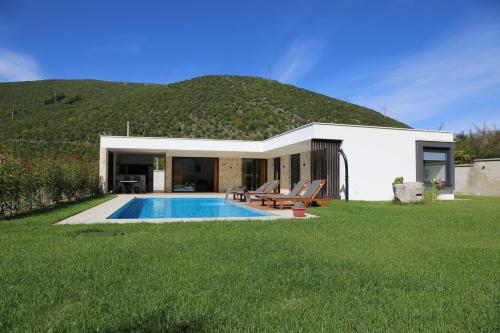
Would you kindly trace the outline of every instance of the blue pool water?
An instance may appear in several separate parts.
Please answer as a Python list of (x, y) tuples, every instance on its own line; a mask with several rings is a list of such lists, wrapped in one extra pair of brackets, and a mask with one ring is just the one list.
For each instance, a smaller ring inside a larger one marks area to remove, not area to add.
[(266, 213), (230, 202), (225, 202), (223, 198), (200, 198), (186, 197), (184, 198), (134, 198), (111, 215), (107, 219), (144, 219), (167, 218), (211, 218), (234, 217), (252, 217), (267, 216)]

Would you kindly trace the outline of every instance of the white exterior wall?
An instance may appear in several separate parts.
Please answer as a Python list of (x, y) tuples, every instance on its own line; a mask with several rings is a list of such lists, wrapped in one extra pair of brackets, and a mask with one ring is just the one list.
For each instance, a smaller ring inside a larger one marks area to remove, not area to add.
[[(334, 132), (328, 125), (320, 125), (315, 127), (314, 136), (318, 139), (337, 139), (343, 141), (342, 146), (349, 163), (349, 194), (351, 200), (389, 200), (393, 199), (392, 182), (396, 177), (403, 176), (405, 181), (416, 182), (416, 141), (432, 141), (453, 142), (453, 133), (366, 127), (336, 127)], [(340, 187), (345, 186), (344, 177), (344, 166), (342, 158), (340, 158)]]
[[(426, 141), (453, 142), (453, 134), (449, 132), (430, 131), (362, 126), (313, 123), (263, 141), (205, 140), (187, 139), (151, 138), (125, 137), (101, 137), (101, 149), (135, 151), (164, 152), (168, 150), (170, 156), (191, 156), (247, 158), (271, 158), (280, 156), (286, 170), (286, 161), (282, 159), (291, 154), (307, 152), (310, 148), (310, 140), (317, 139), (342, 140), (342, 148), (347, 156), (349, 164), (349, 185), (350, 199), (357, 200), (389, 200), (393, 199), (392, 184), (394, 178), (401, 176), (407, 181), (416, 181), (416, 141)], [(340, 157), (340, 188), (344, 187), (344, 163)], [(282, 169), (282, 181), (288, 181), (286, 172)], [(166, 174), (166, 190), (169, 190), (168, 182)], [(283, 188), (288, 189), (288, 184), (284, 184)]]

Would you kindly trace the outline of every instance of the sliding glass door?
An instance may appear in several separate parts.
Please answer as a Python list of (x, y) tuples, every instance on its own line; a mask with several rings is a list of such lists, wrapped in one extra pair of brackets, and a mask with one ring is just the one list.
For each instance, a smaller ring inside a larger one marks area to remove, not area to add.
[(202, 158), (180, 157), (173, 157), (172, 180), (173, 185), (172, 188), (174, 192), (214, 192), (218, 191), (218, 158)]
[(249, 190), (255, 190), (266, 182), (267, 178), (267, 160), (263, 159), (243, 159), (242, 163), (242, 167), (243, 175), (242, 184)]

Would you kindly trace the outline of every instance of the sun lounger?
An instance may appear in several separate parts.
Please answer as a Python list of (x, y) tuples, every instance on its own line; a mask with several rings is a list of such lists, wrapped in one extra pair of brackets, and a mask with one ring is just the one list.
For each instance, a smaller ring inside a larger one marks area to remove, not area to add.
[(240, 201), (246, 201), (249, 197), (257, 195), (269, 194), (275, 191), (278, 186), (279, 186), (280, 182), (279, 180), (275, 180), (267, 182), (256, 190), (254, 191), (235, 191), (233, 194), (233, 198), (236, 199), (239, 197)]
[(287, 205), (292, 205), (297, 202), (301, 202), (305, 204), (305, 205), (309, 205), (314, 202), (323, 206), (327, 204), (327, 203), (334, 198), (328, 197), (318, 197), (318, 195), (326, 183), (326, 180), (314, 180), (307, 188), (303, 195), (299, 195), (295, 197), (277, 197), (269, 200), (273, 201), (273, 207), (283, 209)]
[(289, 197), (293, 198), (299, 196), (302, 191), (304, 188), (309, 182), (309, 180), (300, 180), (293, 188), (290, 192), (289, 194), (270, 194), (256, 195), (260, 200), (261, 198), (261, 205), (264, 206), (267, 200), (269, 200), (273, 198), (284, 198)]

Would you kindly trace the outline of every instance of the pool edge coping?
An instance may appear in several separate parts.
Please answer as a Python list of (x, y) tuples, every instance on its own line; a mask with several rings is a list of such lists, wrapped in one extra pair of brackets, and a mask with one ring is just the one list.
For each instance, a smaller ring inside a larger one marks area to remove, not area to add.
[[(115, 198), (55, 223), (55, 225), (73, 225), (96, 224), (115, 224), (138, 223), (151, 223), (155, 224), (162, 223), (189, 222), (229, 221), (248, 221), (271, 220), (294, 219), (306, 219), (319, 217), (312, 214), (308, 214), (303, 218), (295, 218), (291, 209), (287, 210), (265, 211), (270, 216), (242, 217), (220, 217), (198, 218), (171, 218), (139, 219), (106, 219), (130, 201), (137, 197), (180, 197), (172, 194), (137, 194), (119, 195)], [(199, 194), (195, 195), (184, 195), (181, 197), (219, 197), (223, 198), (225, 194)], [(253, 210), (259, 210), (258, 208), (245, 206), (245, 208)], [(238, 205), (239, 203), (231, 201), (231, 203)]]

